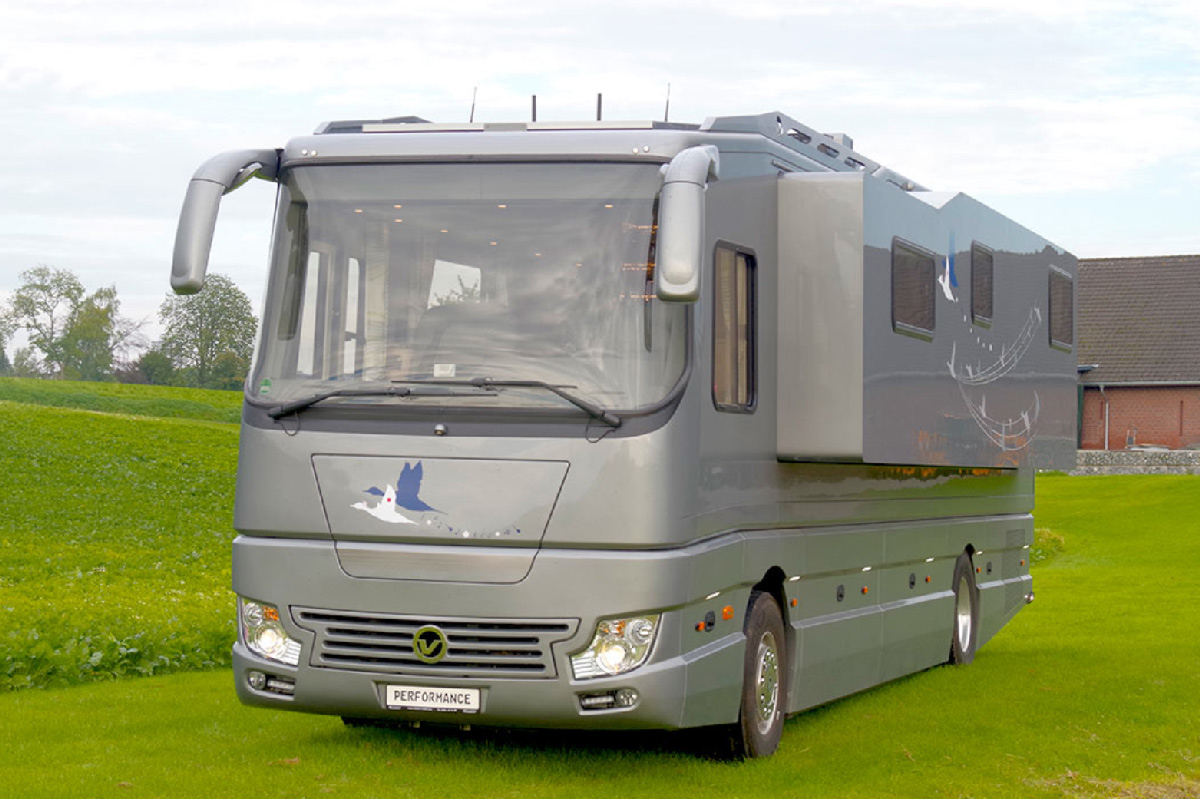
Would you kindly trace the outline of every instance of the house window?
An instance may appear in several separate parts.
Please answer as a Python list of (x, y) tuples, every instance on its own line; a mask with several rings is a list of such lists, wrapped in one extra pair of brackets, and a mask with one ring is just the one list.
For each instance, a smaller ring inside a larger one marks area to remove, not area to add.
[(895, 240), (892, 249), (892, 318), (894, 330), (931, 340), (935, 325), (935, 260), (933, 254), (910, 244)]
[(993, 251), (973, 242), (971, 252), (972, 319), (974, 324), (986, 326), (990, 325), (993, 315)]
[(753, 411), (756, 400), (756, 331), (755, 260), (751, 254), (720, 244), (715, 251), (714, 283), (713, 394), (715, 406), (722, 411), (745, 412)]
[(1049, 275), (1049, 339), (1052, 347), (1068, 350), (1073, 349), (1073, 280), (1071, 276), (1052, 265)]

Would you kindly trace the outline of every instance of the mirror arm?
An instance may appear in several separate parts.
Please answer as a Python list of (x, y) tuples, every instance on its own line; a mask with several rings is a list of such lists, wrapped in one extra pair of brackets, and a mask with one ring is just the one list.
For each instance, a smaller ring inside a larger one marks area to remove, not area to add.
[(663, 301), (694, 302), (699, 298), (699, 283), (703, 254), (705, 207), (704, 195), (709, 181), (716, 180), (719, 174), (719, 153), (714, 145), (699, 145), (680, 151), (663, 169), (664, 181), (661, 193), (658, 246), (656, 254), (656, 294)]
[(274, 182), (278, 176), (280, 151), (272, 149), (234, 151), (221, 154), (206, 161), (194, 174), (187, 189), (177, 228), (172, 266), (171, 285), (176, 294), (194, 294), (203, 287), (221, 197), (233, 191), (254, 176)]

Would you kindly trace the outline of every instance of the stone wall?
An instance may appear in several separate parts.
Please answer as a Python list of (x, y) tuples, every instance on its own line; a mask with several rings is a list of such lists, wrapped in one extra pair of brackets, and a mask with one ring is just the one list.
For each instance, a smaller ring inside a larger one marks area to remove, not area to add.
[(1077, 469), (1070, 473), (1076, 475), (1119, 474), (1183, 474), (1200, 475), (1200, 450), (1141, 451), (1121, 450), (1078, 450)]

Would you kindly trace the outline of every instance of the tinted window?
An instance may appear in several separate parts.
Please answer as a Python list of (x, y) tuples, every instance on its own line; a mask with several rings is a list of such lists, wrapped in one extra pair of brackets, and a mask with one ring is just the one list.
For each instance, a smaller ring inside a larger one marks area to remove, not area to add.
[(1070, 349), (1073, 345), (1073, 279), (1068, 275), (1052, 267), (1049, 276), (1049, 335), (1051, 345)]
[(714, 401), (718, 409), (732, 411), (751, 411), (755, 402), (755, 263), (753, 257), (725, 246), (718, 246), (715, 255), (713, 385)]
[(932, 333), (935, 327), (935, 262), (933, 254), (897, 240), (893, 243), (892, 260), (892, 312), (893, 328), (904, 330)]
[(989, 323), (993, 317), (993, 252), (978, 244), (973, 244), (971, 254), (972, 276), (971, 280), (972, 292), (972, 316), (974, 321)]

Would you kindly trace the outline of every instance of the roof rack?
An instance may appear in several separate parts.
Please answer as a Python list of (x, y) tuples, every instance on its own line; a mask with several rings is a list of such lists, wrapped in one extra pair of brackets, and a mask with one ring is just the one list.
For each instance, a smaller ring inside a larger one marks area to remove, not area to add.
[(458, 123), (435, 123), (416, 116), (403, 116), (377, 120), (347, 120), (322, 123), (315, 131), (315, 135), (342, 133), (386, 133), (461, 132), (544, 131), (585, 130), (698, 130), (698, 125), (647, 120), (641, 121), (604, 121), (516, 122)]
[(779, 112), (771, 112), (757, 115), (710, 117), (698, 129), (706, 132), (757, 133), (836, 171), (859, 170), (894, 184), (906, 191), (928, 191), (925, 187), (855, 151), (851, 137), (841, 133), (823, 134)]
[(925, 187), (855, 151), (851, 137), (841, 133), (823, 134), (777, 111), (755, 115), (710, 117), (701, 125), (655, 121), (606, 121), (435, 123), (417, 116), (400, 116), (376, 120), (349, 120), (324, 122), (315, 130), (314, 134), (366, 133), (495, 132), (594, 130), (694, 130), (718, 133), (751, 133), (761, 135), (835, 171), (858, 170), (892, 183), (906, 191), (929, 191)]

